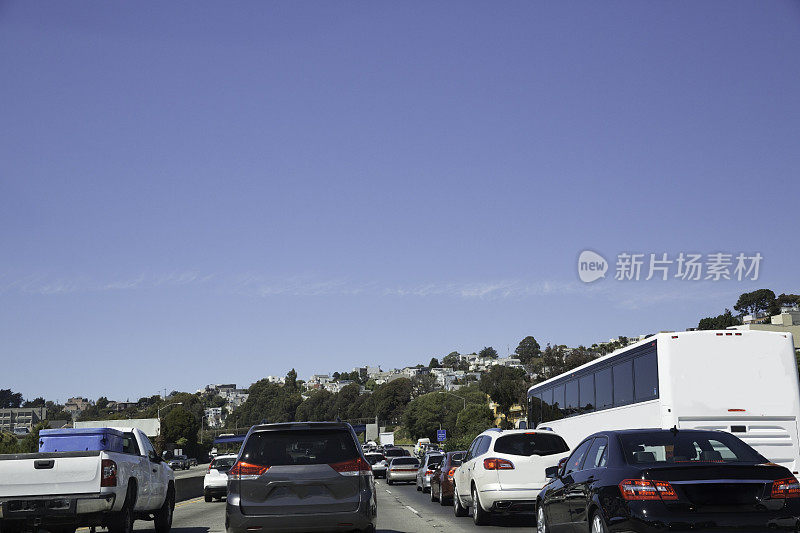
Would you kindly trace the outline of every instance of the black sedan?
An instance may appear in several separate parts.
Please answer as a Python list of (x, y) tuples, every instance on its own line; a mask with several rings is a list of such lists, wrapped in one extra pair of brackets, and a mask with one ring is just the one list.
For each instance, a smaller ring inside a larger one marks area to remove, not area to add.
[(800, 531), (800, 484), (787, 468), (770, 463), (744, 442), (731, 434), (719, 431), (649, 429), (599, 432), (589, 437), (576, 447), (570, 457), (548, 471), (551, 480), (541, 491), (537, 501), (537, 524), (539, 533), (577, 532), (606, 533), (610, 532), (723, 531)]

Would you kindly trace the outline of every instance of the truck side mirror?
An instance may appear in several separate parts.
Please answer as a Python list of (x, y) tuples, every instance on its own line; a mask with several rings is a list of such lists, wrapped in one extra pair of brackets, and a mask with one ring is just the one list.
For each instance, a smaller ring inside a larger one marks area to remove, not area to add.
[(161, 457), (153, 451), (149, 451), (148, 453), (148, 457), (150, 461), (156, 463), (160, 463), (161, 461)]
[(552, 466), (545, 469), (545, 474), (548, 479), (555, 479), (558, 475), (559, 467), (557, 466)]

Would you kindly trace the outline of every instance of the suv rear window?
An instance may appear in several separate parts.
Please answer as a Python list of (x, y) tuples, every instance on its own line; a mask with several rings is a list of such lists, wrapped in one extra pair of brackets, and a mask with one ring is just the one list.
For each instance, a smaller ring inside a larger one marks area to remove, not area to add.
[(236, 461), (236, 457), (231, 457), (227, 458), (215, 458), (209, 466), (210, 469), (215, 469), (221, 471), (226, 471), (230, 469)]
[(546, 456), (566, 452), (570, 450), (563, 438), (555, 434), (541, 433), (520, 433), (501, 437), (497, 439), (494, 445), (494, 451), (498, 453), (521, 456)]
[(444, 455), (432, 455), (428, 457), (428, 462), (426, 463), (430, 466), (433, 466), (438, 465), (443, 461), (444, 457)]
[(318, 464), (330, 464), (354, 459), (360, 456), (354, 441), (349, 431), (338, 429), (312, 429), (304, 430), (262, 431), (251, 434), (245, 443), (241, 458), (243, 462), (267, 466), (276, 466)]
[(378, 454), (366, 454), (365, 457), (366, 458), (370, 465), (374, 465), (379, 462), (385, 460), (385, 456)]
[(405, 456), (405, 452), (403, 449), (399, 448), (392, 448), (394, 449), (389, 449), (384, 451), (384, 455), (388, 457), (400, 457)]

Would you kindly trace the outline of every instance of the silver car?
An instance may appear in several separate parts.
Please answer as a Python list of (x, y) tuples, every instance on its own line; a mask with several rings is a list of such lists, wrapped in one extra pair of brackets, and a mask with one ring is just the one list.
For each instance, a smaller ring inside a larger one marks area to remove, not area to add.
[(387, 484), (391, 485), (398, 482), (414, 482), (419, 468), (419, 460), (412, 457), (397, 457), (392, 459), (388, 466), (387, 475)]
[(348, 531), (357, 530), (374, 532), (377, 510), (374, 478), (370, 465), (361, 452), (355, 433), (349, 424), (337, 422), (311, 422), (256, 425), (247, 434), (237, 461), (228, 473), (228, 494), (226, 506), (226, 529), (228, 533), (244, 533), (260, 530), (293, 532), (306, 531)]
[(443, 453), (437, 452), (434, 452), (425, 454), (421, 465), (417, 472), (416, 479), (416, 487), (418, 491), (429, 492), (431, 487), (431, 479), (437, 466), (442, 462), (445, 456)]

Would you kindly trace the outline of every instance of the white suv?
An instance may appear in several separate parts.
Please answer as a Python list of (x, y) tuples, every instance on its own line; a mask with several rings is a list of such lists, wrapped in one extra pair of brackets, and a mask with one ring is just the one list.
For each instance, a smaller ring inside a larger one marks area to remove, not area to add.
[(569, 455), (569, 448), (563, 438), (551, 431), (517, 430), (502, 430), (494, 428), (482, 433), (473, 441), (462, 464), (456, 471), (454, 477), (454, 512), (456, 516), (466, 516), (471, 508), (475, 525), (486, 525), (491, 514), (526, 513), (535, 513), (536, 499), (540, 491), (549, 481), (545, 472), (548, 467), (557, 466), (559, 460)]

